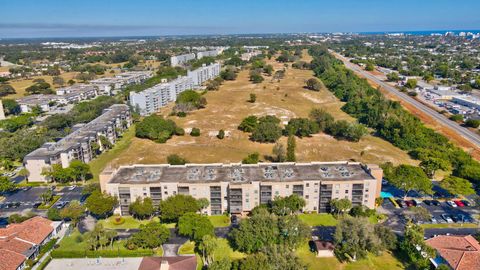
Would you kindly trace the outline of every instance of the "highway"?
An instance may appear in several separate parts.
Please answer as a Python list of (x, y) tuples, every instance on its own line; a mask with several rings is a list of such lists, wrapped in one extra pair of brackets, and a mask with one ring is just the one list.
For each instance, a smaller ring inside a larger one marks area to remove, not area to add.
[(438, 122), (454, 131), (477, 147), (480, 147), (480, 136), (477, 134), (453, 121), (450, 120), (433, 109), (414, 99), (406, 94), (401, 92), (397, 89), (381, 80), (375, 76), (364, 70), (357, 65), (352, 63), (346, 58), (338, 54), (331, 51), (332, 54), (339, 59), (342, 60), (346, 67), (360, 74), (364, 77), (374, 82), (390, 93), (397, 97), (397, 98), (414, 106), (425, 114)]

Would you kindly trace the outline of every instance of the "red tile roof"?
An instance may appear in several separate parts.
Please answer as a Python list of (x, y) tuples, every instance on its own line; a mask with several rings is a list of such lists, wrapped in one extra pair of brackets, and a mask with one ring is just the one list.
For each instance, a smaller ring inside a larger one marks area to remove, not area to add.
[(15, 252), (21, 254), (23, 254), (33, 246), (33, 245), (27, 242), (21, 240), (17, 238), (10, 237), (10, 238), (0, 239), (0, 250), (7, 250)]
[(169, 266), (168, 270), (195, 270), (197, 266), (197, 261), (195, 256), (175, 256), (171, 257), (144, 257), (140, 265), (138, 270), (159, 270), (161, 265), (162, 261), (167, 261)]
[(12, 224), (6, 227), (0, 229), (0, 239), (2, 238), (14, 236), (23, 240), (36, 244), (40, 244), (53, 232), (54, 228), (52, 225), (53, 222), (45, 218), (38, 216), (29, 219), (21, 223), (17, 224)]
[(4, 249), (0, 249), (0, 270), (16, 270), (26, 259), (26, 257), (15, 252), (8, 250)]
[(426, 239), (426, 243), (437, 251), (443, 259), (445, 259), (454, 270), (465, 270), (480, 269), (480, 243), (471, 236), (453, 236), (443, 235), (441, 236), (437, 236), (427, 240)]
[(313, 241), (317, 250), (317, 251), (324, 250), (329, 250), (333, 251), (334, 250), (334, 246), (333, 243), (326, 241), (314, 240), (316, 241)]

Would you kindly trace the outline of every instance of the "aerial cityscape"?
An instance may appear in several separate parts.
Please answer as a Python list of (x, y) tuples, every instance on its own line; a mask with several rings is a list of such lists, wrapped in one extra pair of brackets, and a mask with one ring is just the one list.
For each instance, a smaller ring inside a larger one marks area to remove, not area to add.
[(0, 19), (0, 270), (422, 270), (480, 270), (480, 16), (480, 2), (439, 0), (413, 1), (294, 1), (142, 0), (92, 1), (29, 0), (4, 2)]

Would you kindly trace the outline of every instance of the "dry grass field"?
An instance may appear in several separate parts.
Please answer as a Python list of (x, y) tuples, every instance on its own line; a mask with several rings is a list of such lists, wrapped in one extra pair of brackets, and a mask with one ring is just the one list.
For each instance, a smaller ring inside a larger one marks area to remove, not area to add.
[[(200, 128), (202, 134), (198, 137), (193, 137), (189, 135), (174, 137), (164, 144), (160, 144), (149, 140), (134, 138), (127, 148), (116, 156), (111, 163), (113, 167), (130, 164), (139, 163), (149, 164), (154, 163), (165, 163), (169, 154), (179, 154), (194, 163), (227, 162), (239, 162), (250, 153), (259, 152), (262, 156), (270, 155), (274, 144), (256, 143), (249, 140), (249, 134), (238, 130), (237, 127), (243, 118), (252, 114), (258, 116), (272, 114), (278, 116), (284, 122), (293, 117), (307, 117), (312, 108), (324, 108), (338, 119), (355, 120), (340, 110), (342, 104), (326, 89), (316, 92), (303, 89), (304, 81), (313, 76), (312, 71), (288, 68), (284, 79), (279, 82), (272, 82), (271, 77), (265, 77), (265, 81), (260, 84), (253, 84), (248, 81), (248, 70), (244, 70), (239, 73), (237, 80), (224, 82), (219, 91), (209, 92), (205, 94), (208, 103), (206, 108), (193, 112), (184, 118), (171, 117), (177, 124), (187, 130), (194, 127)], [(357, 143), (337, 140), (327, 134), (317, 134), (309, 138), (297, 139), (297, 160), (301, 162), (314, 161), (326, 161), (353, 160), (368, 163), (382, 163), (390, 161), (396, 164), (401, 163), (415, 164), (415, 162), (404, 152), (378, 137), (369, 135)], [(216, 132), (223, 128), (228, 135), (222, 140), (215, 138)], [(258, 100), (254, 103), (246, 102), (250, 93), (255, 93)], [(159, 113), (166, 116), (171, 112), (172, 105), (162, 109)], [(276, 71), (283, 68), (283, 64), (277, 63), (272, 60), (268, 62), (273, 65)], [(286, 145), (286, 138), (282, 137), (280, 141)], [(309, 56), (305, 55), (307, 62)]]

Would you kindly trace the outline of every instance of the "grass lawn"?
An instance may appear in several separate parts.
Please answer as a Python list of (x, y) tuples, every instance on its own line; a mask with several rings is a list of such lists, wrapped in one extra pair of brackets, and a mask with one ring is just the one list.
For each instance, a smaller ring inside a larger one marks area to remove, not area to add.
[(101, 154), (96, 158), (89, 163), (93, 177), (93, 181), (98, 181), (99, 175), (107, 165), (107, 164), (119, 155), (119, 154), (130, 146), (132, 139), (135, 135), (135, 128), (133, 124), (128, 130), (124, 132), (121, 139), (115, 144), (113, 148), (106, 152)]
[[(88, 250), (88, 246), (84, 238), (76, 228), (72, 233), (72, 234), (63, 238), (59, 243), (59, 247), (52, 252), (52, 257), (59, 258), (71, 258), (94, 257), (102, 256), (103, 257), (116, 257), (120, 256), (125, 257), (149, 256), (154, 254), (154, 251), (145, 249), (129, 250), (125, 248), (124, 244), (124, 240), (115, 241), (112, 248), (108, 247), (101, 250), (94, 251)], [(160, 252), (163, 254), (163, 251), (157, 251)]]
[(180, 247), (178, 251), (178, 254), (183, 255), (190, 254), (194, 254), (195, 252), (195, 242), (191, 241), (188, 241), (181, 246)]
[(378, 270), (382, 269), (397, 270), (405, 269), (401, 261), (400, 261), (389, 252), (385, 252), (380, 256), (375, 256), (371, 254), (365, 259), (350, 263), (342, 263), (335, 258), (317, 258), (314, 253), (310, 252), (307, 242), (297, 250), (297, 254), (301, 260), (303, 262), (307, 264), (309, 270), (319, 270), (323, 269), (336, 270)]
[[(180, 136), (174, 136), (165, 143), (159, 143), (146, 139), (137, 138), (132, 135), (131, 141), (120, 147), (119, 151), (110, 151), (105, 154), (106, 158), (102, 156), (91, 162), (94, 175), (109, 163), (114, 167), (122, 165), (139, 163), (144, 164), (166, 163), (166, 157), (170, 154), (177, 154), (186, 158), (192, 163), (239, 162), (250, 153), (259, 152), (260, 156), (271, 155), (273, 144), (252, 142), (249, 138), (250, 134), (238, 130), (238, 126), (244, 118), (250, 115), (275, 115), (285, 122), (292, 118), (299, 117), (307, 117), (312, 108), (323, 108), (338, 120), (357, 121), (341, 110), (344, 103), (340, 101), (327, 89), (323, 89), (317, 92), (304, 89), (304, 82), (313, 76), (313, 71), (288, 68), (284, 78), (280, 82), (272, 81), (271, 77), (265, 76), (264, 82), (257, 84), (252, 84), (248, 78), (249, 69), (240, 71), (235, 81), (225, 81), (218, 91), (209, 91), (204, 95), (208, 103), (204, 109), (194, 111), (183, 117), (169, 116), (174, 104), (163, 107), (158, 113), (169, 119), (173, 120), (183, 129), (198, 127), (201, 131), (199, 138), (188, 135)], [(390, 161), (395, 164), (418, 164), (418, 161), (412, 160), (407, 153), (378, 137), (371, 135), (366, 136), (358, 142), (339, 141), (327, 134), (319, 133), (309, 137), (296, 139), (296, 154), (298, 162), (319, 161), (354, 160), (366, 163), (374, 163), (378, 164)], [(283, 63), (278, 63), (273, 60), (267, 60), (268, 64), (272, 64), (276, 71), (284, 68)], [(222, 141), (215, 137), (219, 129), (224, 129), (227, 135)], [(258, 97), (255, 103), (246, 102), (252, 92)], [(286, 145), (287, 137), (282, 137), (278, 141)]]
[(479, 225), (471, 223), (467, 223), (461, 224), (453, 223), (449, 224), (443, 223), (441, 224), (421, 224), (420, 226), (426, 229), (439, 228), (478, 228), (479, 226)]
[(212, 223), (214, 227), (226, 227), (230, 225), (230, 219), (228, 216), (222, 215), (214, 215), (212, 216), (208, 216), (209, 219)]
[[(239, 260), (245, 258), (246, 254), (234, 250), (229, 246), (228, 240), (221, 238), (217, 238), (219, 239), (218, 246), (214, 253), (215, 260), (219, 260), (223, 258), (228, 257), (232, 260)], [(177, 254), (184, 255), (191, 254), (195, 254), (197, 258), (197, 269), (202, 269), (203, 262), (201, 257), (195, 253), (195, 243), (191, 241), (188, 241), (180, 247)]]
[[(152, 218), (154, 219), (148, 220), (139, 220), (129, 216), (126, 216), (122, 217), (125, 221), (124, 223), (116, 225), (114, 220), (118, 216), (112, 216), (106, 219), (100, 220), (97, 222), (101, 224), (107, 229), (135, 229), (139, 228), (141, 224), (146, 224), (150, 222), (150, 221), (154, 221), (159, 222), (159, 218), (157, 217)], [(172, 223), (168, 223), (170, 224), (164, 224), (169, 228), (174, 228), (176, 224)]]
[(46, 210), (53, 206), (61, 197), (61, 196), (56, 195), (54, 196), (53, 196), (52, 200), (47, 204), (42, 203), (38, 208), (38, 209), (42, 210)]
[(307, 225), (312, 226), (336, 226), (338, 222), (338, 221), (334, 216), (330, 214), (326, 214), (322, 213), (322, 214), (315, 213), (309, 214), (303, 213), (298, 215), (299, 219), (306, 223)]

